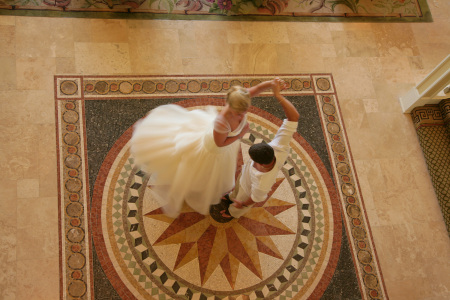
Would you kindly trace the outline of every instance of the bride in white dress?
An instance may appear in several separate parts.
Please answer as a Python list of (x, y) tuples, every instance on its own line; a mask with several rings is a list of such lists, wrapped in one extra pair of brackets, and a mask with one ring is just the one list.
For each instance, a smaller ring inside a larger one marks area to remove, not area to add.
[(266, 81), (248, 89), (241, 87), (233, 86), (227, 96), (226, 105), (219, 113), (215, 106), (209, 106), (205, 109), (188, 110), (180, 106), (172, 104), (160, 106), (150, 111), (148, 115), (136, 123), (131, 140), (131, 152), (135, 159), (135, 163), (144, 171), (151, 174), (149, 184), (157, 199), (167, 215), (174, 217), (178, 215), (184, 202), (197, 212), (205, 215), (209, 213), (210, 206), (219, 203), (222, 196), (234, 188), (235, 182), (235, 176), (238, 152), (240, 147), (240, 140), (249, 129), (246, 116), (247, 111), (251, 104), (251, 97), (255, 96), (274, 85), (275, 80)]

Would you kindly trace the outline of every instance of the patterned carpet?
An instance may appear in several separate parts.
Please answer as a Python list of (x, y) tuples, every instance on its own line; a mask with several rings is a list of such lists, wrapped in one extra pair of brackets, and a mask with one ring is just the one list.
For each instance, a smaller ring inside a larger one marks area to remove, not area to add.
[(343, 22), (347, 21), (394, 22), (404, 21), (409, 22), (431, 22), (432, 18), (426, 0), (231, 0), (120, 0), (0, 0), (0, 14), (52, 16), (68, 17), (110, 18), (153, 19), (163, 19), (238, 20), (294, 21), (334, 21)]
[[(176, 220), (165, 216), (153, 198), (147, 175), (137, 168), (129, 151), (129, 141), (134, 123), (155, 107), (173, 102), (189, 109), (200, 108), (206, 105), (224, 106), (224, 94), (233, 85), (252, 86), (274, 77), (264, 75), (204, 76), (55, 76), (60, 215), (60, 270), (61, 298), (70, 299), (354, 299), (388, 299), (360, 192), (331, 74), (281, 75), (290, 87), (283, 92), (301, 113), (299, 128), (291, 144), (292, 150), (273, 187), (268, 200), (254, 207), (244, 217), (225, 222), (212, 211), (207, 217), (185, 207)], [(247, 158), (247, 149), (254, 143), (272, 139), (284, 116), (277, 102), (267, 93), (253, 99), (248, 118), (251, 130), (242, 138), (240, 163)]]
[(421, 147), (423, 152), (432, 181), (433, 186), (449, 233), (450, 235), (450, 99), (442, 100), (439, 104), (433, 105), (428, 105), (421, 107), (415, 108), (411, 113), (416, 129)]

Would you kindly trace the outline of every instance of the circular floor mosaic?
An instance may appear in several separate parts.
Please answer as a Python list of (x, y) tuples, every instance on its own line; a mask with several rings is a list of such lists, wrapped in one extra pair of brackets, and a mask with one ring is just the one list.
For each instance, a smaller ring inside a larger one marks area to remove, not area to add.
[[(151, 189), (147, 184), (149, 176), (137, 168), (129, 151), (129, 134), (124, 134), (116, 143), (102, 167), (109, 170), (102, 186), (96, 185), (92, 206), (97, 213), (93, 223), (94, 241), (103, 269), (119, 295), (124, 298), (153, 299), (228, 299), (246, 294), (250, 299), (281, 299), (302, 296), (321, 295), (331, 279), (337, 262), (329, 258), (338, 256), (341, 231), (339, 214), (332, 210), (337, 205), (331, 181), (315, 154), (297, 134), (293, 140), (290, 154), (267, 201), (255, 206), (245, 216), (226, 223), (217, 222), (212, 217), (198, 214), (186, 206), (176, 219), (165, 216), (153, 198)], [(242, 152), (245, 160), (248, 147), (254, 143), (272, 140), (281, 121), (266, 113), (255, 108), (247, 114), (251, 129), (241, 141)]]

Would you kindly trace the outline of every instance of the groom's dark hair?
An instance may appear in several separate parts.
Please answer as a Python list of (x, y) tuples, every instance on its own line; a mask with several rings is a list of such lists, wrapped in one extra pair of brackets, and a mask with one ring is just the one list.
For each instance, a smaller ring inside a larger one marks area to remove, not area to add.
[(260, 164), (269, 164), (273, 161), (274, 157), (274, 152), (273, 148), (269, 145), (265, 143), (259, 143), (251, 146), (249, 150), (249, 154), (252, 160)]

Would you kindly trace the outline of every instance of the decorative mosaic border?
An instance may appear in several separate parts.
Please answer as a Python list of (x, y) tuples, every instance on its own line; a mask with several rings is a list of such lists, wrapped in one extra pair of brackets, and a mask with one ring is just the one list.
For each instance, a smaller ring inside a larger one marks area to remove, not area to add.
[[(81, 76), (55, 76), (55, 97), (56, 103), (58, 164), (60, 217), (60, 243), (61, 299), (91, 299), (93, 295), (92, 261), (90, 244), (91, 236), (98, 234), (90, 231), (87, 215), (89, 211), (86, 157), (84, 123), (83, 117), (84, 101), (88, 99), (110, 99), (131, 98), (146, 98), (176, 95), (189, 95), (186, 90), (200, 87), (198, 94), (203, 96), (218, 95), (223, 96), (233, 81), (241, 85), (252, 84), (274, 77), (265, 75), (239, 75), (237, 76), (220, 76), (222, 80), (228, 81), (229, 85), (216, 85), (217, 76)], [(332, 78), (330, 74), (286, 75), (279, 76), (289, 83), (288, 95), (315, 95), (321, 108), (323, 125), (326, 130), (327, 144), (334, 173), (339, 189), (345, 225), (349, 234), (349, 240), (356, 264), (360, 285), (363, 290), (364, 299), (387, 299), (387, 296), (357, 180), (342, 121)], [(182, 83), (174, 88), (174, 77)], [(101, 211), (92, 211), (93, 215)]]
[(375, 248), (367, 218), (366, 212), (359, 187), (349, 147), (338, 104), (335, 95), (317, 95), (317, 100), (321, 108), (324, 126), (325, 125), (329, 151), (333, 155), (331, 159), (334, 164), (333, 169), (336, 183), (339, 187), (340, 198), (345, 212), (345, 225), (351, 237), (349, 241), (357, 263), (356, 265), (358, 272), (359, 281), (363, 283), (363, 287), (365, 291), (364, 295), (369, 299), (379, 299), (387, 296), (376, 254)]

